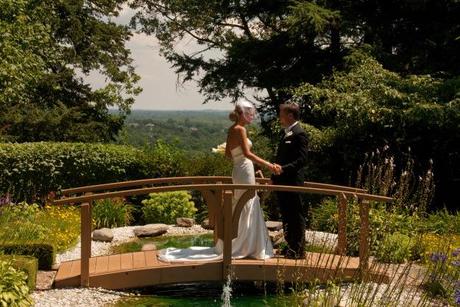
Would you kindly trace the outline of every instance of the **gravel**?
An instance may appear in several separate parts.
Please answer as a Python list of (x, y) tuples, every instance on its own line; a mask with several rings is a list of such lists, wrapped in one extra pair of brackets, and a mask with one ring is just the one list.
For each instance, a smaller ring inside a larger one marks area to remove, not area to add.
[(36, 307), (63, 307), (67, 306), (72, 307), (83, 307), (92, 306), (90, 307), (104, 306), (115, 303), (121, 298), (135, 295), (130, 293), (108, 290), (100, 288), (69, 288), (67, 289), (57, 289), (45, 291), (35, 291), (32, 295)]

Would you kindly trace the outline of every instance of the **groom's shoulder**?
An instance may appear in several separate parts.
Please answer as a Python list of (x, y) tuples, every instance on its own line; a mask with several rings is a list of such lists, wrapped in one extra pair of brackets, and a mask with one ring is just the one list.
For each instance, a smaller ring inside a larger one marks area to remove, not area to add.
[(296, 134), (306, 134), (299, 121), (299, 123), (295, 125), (292, 129), (293, 133)]

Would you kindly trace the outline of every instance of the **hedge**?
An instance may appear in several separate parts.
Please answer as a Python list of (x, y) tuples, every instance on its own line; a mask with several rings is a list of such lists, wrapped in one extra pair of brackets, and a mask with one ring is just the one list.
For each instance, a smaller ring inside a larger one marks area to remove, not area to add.
[(0, 246), (0, 253), (8, 255), (21, 255), (32, 256), (38, 259), (38, 268), (41, 270), (50, 270), (54, 262), (55, 258), (55, 249), (53, 245), (42, 243), (22, 243), (24, 244), (16, 243), (2, 243)]
[[(162, 159), (158, 156), (170, 156), (168, 149), (163, 146), (157, 146), (158, 150), (154, 149), (147, 152), (128, 146), (108, 144), (70, 143), (43, 142), (35, 143), (6, 143), (0, 144), (0, 197), (8, 192), (13, 199), (18, 201), (42, 198), (52, 191), (58, 191), (63, 188), (82, 186), (86, 185), (171, 175), (167, 172), (175, 171), (173, 175), (177, 174), (177, 167), (172, 159)], [(170, 167), (165, 167), (164, 163), (171, 163)]]
[(6, 261), (11, 263), (14, 268), (24, 271), (27, 275), (27, 285), (30, 291), (30, 292), (34, 291), (36, 284), (36, 280), (38, 268), (38, 262), (36, 258), (31, 256), (11, 255), (0, 255), (0, 261)]

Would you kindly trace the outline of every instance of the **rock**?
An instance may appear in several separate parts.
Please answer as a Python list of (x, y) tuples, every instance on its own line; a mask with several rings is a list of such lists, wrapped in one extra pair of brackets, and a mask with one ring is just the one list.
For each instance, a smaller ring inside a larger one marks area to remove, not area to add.
[(266, 221), (266, 226), (269, 231), (277, 231), (281, 230), (283, 226), (282, 222), (276, 221)]
[(92, 235), (92, 239), (95, 241), (110, 242), (112, 241), (114, 236), (112, 230), (108, 228), (101, 228), (103, 229), (98, 229), (93, 231)]
[(276, 242), (273, 242), (273, 248), (279, 248), (281, 244), (285, 244), (286, 243), (286, 239), (285, 241), (284, 236), (280, 237), (277, 241), (276, 239)]
[(56, 271), (59, 269), (60, 265), (60, 263), (56, 263), (51, 266), (51, 270)]
[(203, 220), (201, 224), (202, 228), (206, 229), (207, 230), (212, 230), (215, 228), (210, 226), (212, 225), (209, 224), (209, 219), (204, 219), (206, 220)]
[(272, 243), (274, 243), (278, 241), (278, 240), (284, 236), (283, 231), (269, 231), (269, 236), (271, 240)]
[(36, 283), (36, 289), (31, 289), (34, 290), (48, 290), (52, 289), (53, 282), (56, 274), (56, 271), (41, 271), (41, 270), (37, 272)]
[(134, 234), (138, 237), (152, 237), (159, 236), (165, 234), (168, 230), (168, 225), (164, 224), (149, 224), (144, 226), (136, 227), (134, 230)]
[(176, 226), (183, 227), (192, 227), (195, 223), (194, 219), (190, 218), (186, 218), (182, 217), (176, 219)]
[(155, 244), (153, 243), (148, 243), (143, 245), (141, 250), (144, 251), (155, 251), (157, 248)]

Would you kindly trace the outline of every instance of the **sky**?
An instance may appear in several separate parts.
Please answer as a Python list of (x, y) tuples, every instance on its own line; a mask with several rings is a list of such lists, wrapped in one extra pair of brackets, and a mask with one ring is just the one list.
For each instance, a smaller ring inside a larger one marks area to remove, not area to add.
[[(134, 65), (136, 72), (141, 78), (139, 85), (143, 88), (143, 92), (136, 97), (136, 101), (131, 109), (162, 110), (207, 110), (211, 109), (220, 110), (229, 110), (233, 109), (233, 105), (228, 100), (224, 101), (215, 101), (203, 104), (204, 98), (199, 92), (196, 83), (190, 82), (183, 84), (178, 84), (177, 80), (177, 76), (171, 66), (159, 53), (159, 44), (155, 37), (142, 34), (135, 33), (125, 47), (131, 50)], [(98, 74), (92, 74), (85, 78), (94, 88), (101, 87), (104, 83), (104, 77)], [(125, 8), (115, 21), (122, 24), (127, 24), (134, 13), (131, 9)], [(193, 50), (194, 44), (193, 40), (179, 43), (178, 48), (185, 50)]]

